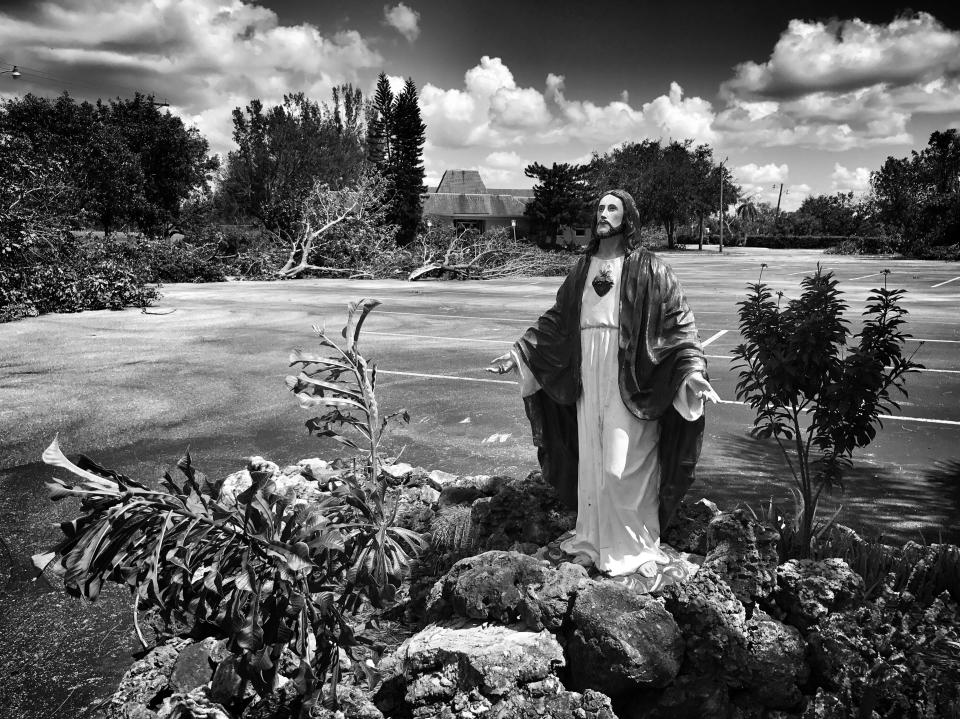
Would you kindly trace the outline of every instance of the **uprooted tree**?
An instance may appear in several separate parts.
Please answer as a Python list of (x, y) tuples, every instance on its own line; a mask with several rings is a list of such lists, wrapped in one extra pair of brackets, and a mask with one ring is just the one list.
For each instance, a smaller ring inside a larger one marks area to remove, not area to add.
[(277, 274), (285, 278), (294, 277), (306, 271), (324, 272), (358, 277), (373, 275), (371, 265), (396, 250), (395, 239), (397, 228), (387, 222), (385, 198), (387, 189), (382, 177), (374, 171), (368, 170), (361, 174), (354, 184), (338, 189), (321, 182), (315, 184), (304, 202), (300, 219), (291, 237), (288, 258)]

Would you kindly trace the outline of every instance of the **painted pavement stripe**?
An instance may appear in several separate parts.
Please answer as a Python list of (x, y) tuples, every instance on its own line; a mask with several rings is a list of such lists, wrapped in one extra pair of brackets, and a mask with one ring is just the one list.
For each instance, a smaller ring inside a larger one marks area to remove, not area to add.
[(400, 337), (414, 339), (441, 340), (462, 343), (466, 342), (494, 344), (513, 346), (513, 341), (499, 340), (490, 340), (474, 338), (453, 337), (424, 335), (364, 331), (363, 336)]
[(466, 381), (471, 382), (518, 385), (518, 381), (506, 380), (500, 380), (480, 378), (471, 378), (442, 375), (382, 370), (377, 369), (377, 375), (391, 375), (423, 378)]
[(960, 280), (960, 276), (958, 276), (937, 284), (933, 285), (932, 288), (937, 288), (947, 284), (955, 281)]
[(873, 273), (861, 276), (850, 278), (845, 281), (853, 281), (863, 279), (874, 276), (882, 274), (881, 272), (876, 272), (878, 273)]
[(720, 330), (713, 335), (701, 344), (703, 348), (707, 346), (728, 332), (728, 330)]
[[(452, 380), (464, 382), (489, 383), (517, 385), (519, 382), (508, 380), (498, 380), (448, 375), (438, 375), (406, 372), (378, 370), (378, 374), (448, 380)], [(879, 415), (879, 419), (943, 425), (960, 427), (960, 421), (902, 416)], [(721, 400), (720, 404), (728, 405), (749, 406), (746, 402), (731, 400)]]

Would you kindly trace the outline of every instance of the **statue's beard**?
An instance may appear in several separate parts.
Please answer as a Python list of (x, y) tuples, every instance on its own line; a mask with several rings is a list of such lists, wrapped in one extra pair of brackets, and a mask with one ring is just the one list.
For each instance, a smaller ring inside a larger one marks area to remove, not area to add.
[(598, 238), (606, 238), (615, 236), (624, 233), (624, 223), (621, 222), (621, 224), (615, 228), (611, 227), (609, 223), (602, 222), (597, 225), (597, 234)]

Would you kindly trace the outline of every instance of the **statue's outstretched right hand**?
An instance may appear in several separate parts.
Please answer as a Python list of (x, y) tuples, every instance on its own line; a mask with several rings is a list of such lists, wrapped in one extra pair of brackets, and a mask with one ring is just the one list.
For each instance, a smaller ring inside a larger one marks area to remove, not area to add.
[(504, 374), (517, 370), (517, 363), (509, 352), (492, 360), (490, 366), (486, 368), (486, 371), (499, 374)]

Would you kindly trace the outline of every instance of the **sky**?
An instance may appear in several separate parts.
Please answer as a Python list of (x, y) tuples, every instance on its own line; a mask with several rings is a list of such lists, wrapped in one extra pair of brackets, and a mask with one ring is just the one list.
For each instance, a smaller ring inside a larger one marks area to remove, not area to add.
[(370, 97), (378, 74), (384, 71), (396, 87), (409, 77), (416, 83), (428, 136), (423, 155), (429, 185), (435, 185), (445, 169), (478, 169), (489, 188), (522, 188), (534, 184), (522, 171), (529, 163), (583, 162), (622, 143), (646, 139), (683, 140), (709, 144), (752, 199), (776, 203), (783, 183), (782, 209), (795, 209), (807, 195), (869, 190), (869, 175), (889, 156), (904, 157), (924, 146), (932, 130), (960, 127), (960, 3), (818, 2), (620, 2), (411, 0), (379, 2), (339, 0), (0, 0), (0, 73), (16, 65), (23, 75), (0, 74), (0, 98), (30, 93), (92, 99), (152, 93), (208, 138), (212, 151), (224, 154), (233, 149), (231, 111), (257, 97), (269, 105), (298, 90), (319, 101), (330, 100), (332, 87), (349, 81)]

